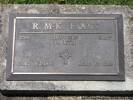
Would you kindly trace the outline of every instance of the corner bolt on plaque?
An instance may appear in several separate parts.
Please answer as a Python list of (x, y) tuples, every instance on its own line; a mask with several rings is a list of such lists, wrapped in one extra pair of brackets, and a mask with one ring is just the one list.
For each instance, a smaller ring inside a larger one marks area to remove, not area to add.
[(123, 81), (125, 76), (124, 73), (124, 66), (123, 33), (123, 22), (122, 15), (116, 14), (91, 14), (81, 15), (77, 14), (65, 15), (57, 15), (35, 14), (10, 14), (9, 19), (9, 41), (8, 48), (7, 67), (6, 72), (7, 80), (15, 80), (31, 81), (58, 80), (98, 80)]

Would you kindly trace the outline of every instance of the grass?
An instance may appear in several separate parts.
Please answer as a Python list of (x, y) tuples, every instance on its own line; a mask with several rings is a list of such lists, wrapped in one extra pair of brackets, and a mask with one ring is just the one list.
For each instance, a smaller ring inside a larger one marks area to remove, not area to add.
[(127, 5), (133, 8), (133, 0), (0, 0), (0, 3), (3, 4), (51, 4), (55, 3), (60, 4), (84, 4), (91, 5), (89, 4), (98, 5)]

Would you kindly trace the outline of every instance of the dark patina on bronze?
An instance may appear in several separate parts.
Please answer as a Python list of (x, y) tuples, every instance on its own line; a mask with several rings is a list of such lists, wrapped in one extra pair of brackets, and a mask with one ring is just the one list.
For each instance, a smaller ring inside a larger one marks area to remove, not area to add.
[(114, 81), (121, 81), (125, 79), (124, 70), (124, 62), (123, 29), (123, 24), (122, 15), (116, 14), (86, 14), (80, 15), (76, 14), (66, 15), (57, 15), (35, 14), (10, 14), (9, 21), (9, 43), (8, 47), (7, 68), (6, 70), (7, 74), (7, 80), (22, 80), (27, 81), (25, 80), (31, 81), (36, 80), (34, 81), (53, 80), (101, 80), (105, 81), (109, 80)]

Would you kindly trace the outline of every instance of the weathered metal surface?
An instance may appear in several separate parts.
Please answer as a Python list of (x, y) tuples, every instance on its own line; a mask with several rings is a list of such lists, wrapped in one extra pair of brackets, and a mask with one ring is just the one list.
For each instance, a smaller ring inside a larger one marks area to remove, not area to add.
[(100, 14), (82, 15), (57, 15), (35, 14), (11, 14), (9, 22), (9, 40), (7, 68), (7, 80), (124, 80), (124, 68), (123, 45), (123, 27), (122, 16), (118, 14), (110, 14), (104, 15)]

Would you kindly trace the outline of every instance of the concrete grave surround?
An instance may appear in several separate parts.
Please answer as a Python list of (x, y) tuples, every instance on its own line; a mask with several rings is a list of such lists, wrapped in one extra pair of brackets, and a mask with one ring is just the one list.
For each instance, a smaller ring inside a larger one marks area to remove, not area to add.
[[(82, 5), (1, 5), (0, 8), (0, 20), (2, 21), (2, 25), (0, 33), (0, 89), (3, 90), (34, 90), (53, 91), (133, 91), (133, 10), (132, 10), (126, 6), (96, 6), (88, 5), (90, 6)], [(123, 15), (124, 31), (124, 46), (125, 64), (125, 81), (120, 82), (118, 81), (6, 81), (6, 61), (7, 53), (8, 25), (8, 21), (9, 13), (23, 13), (38, 14), (42, 13), (45, 14), (121, 14)]]

